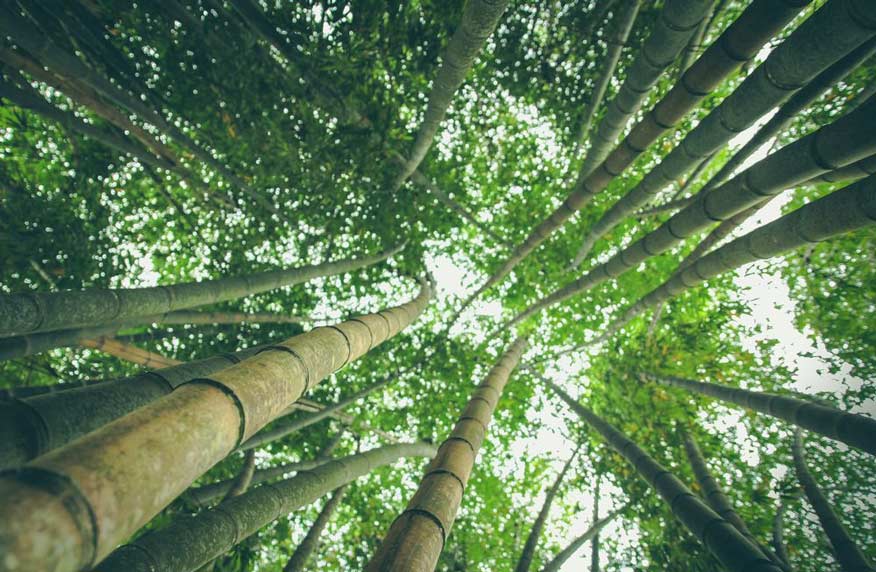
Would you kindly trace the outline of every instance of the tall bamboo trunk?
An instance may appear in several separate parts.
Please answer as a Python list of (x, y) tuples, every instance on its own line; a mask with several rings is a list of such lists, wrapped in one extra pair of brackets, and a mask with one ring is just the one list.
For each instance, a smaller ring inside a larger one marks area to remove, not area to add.
[[(502, 280), (522, 261), (554, 232), (601, 191), (653, 143), (694, 108), (729, 75), (748, 59), (754, 57), (763, 44), (796, 15), (809, 0), (789, 1), (780, 8), (771, 0), (756, 0), (743, 13), (685, 73), (681, 80), (632, 129), (630, 133), (588, 177), (579, 177), (572, 191), (561, 205), (542, 221), (475, 293), (465, 301), (457, 316), (481, 294)], [(687, 4), (679, 0), (665, 4), (660, 21), (671, 29), (692, 29), (701, 19), (701, 14), (689, 9)], [(775, 51), (794, 52), (802, 43), (804, 52), (808, 52), (805, 46), (814, 41), (832, 43), (831, 34), (819, 25), (807, 27), (805, 34), (793, 35)], [(816, 18), (816, 23), (829, 24), (830, 31), (838, 26), (833, 20), (842, 18), (825, 13)], [(695, 4), (704, 12), (707, 8), (708, 2)], [(824, 57), (818, 56), (816, 64), (825, 61)], [(657, 41), (648, 40), (646, 47)], [(844, 54), (840, 46), (838, 57)], [(655, 30), (653, 35), (663, 33)]]
[[(589, 540), (593, 541), (594, 546), (598, 546), (598, 542), (599, 532), (625, 510), (626, 506), (620, 509), (611, 513), (604, 518), (595, 520), (591, 527), (581, 535), (576, 538), (541, 569), (541, 572), (558, 572), (567, 561)], [(590, 572), (599, 572), (598, 550), (594, 550), (593, 555), (595, 555), (591, 560), (591, 565)]]
[(159, 571), (191, 572), (230, 549), (269, 523), (314, 502), (326, 494), (369, 473), (375, 468), (394, 463), (403, 457), (431, 457), (435, 455), (435, 445), (421, 442), (391, 445), (333, 460), (283, 481), (257, 487), (214, 508), (202, 511), (195, 516), (178, 518), (165, 527), (144, 535), (114, 551), (98, 567), (99, 572), (152, 572)]
[(630, 120), (639, 109), (661, 76), (677, 58), (706, 16), (713, 0), (682, 0), (673, 2), (667, 2), (654, 27), (631, 66), (617, 94), (608, 104), (604, 115), (591, 139), (591, 145), (579, 171), (579, 181), (589, 177), (601, 164), (613, 149), (618, 138)]
[(806, 463), (801, 434), (799, 430), (795, 432), (792, 449), (794, 465), (797, 477), (809, 502), (816, 514), (826, 535), (831, 543), (836, 558), (844, 572), (873, 572), (873, 566), (851, 537), (808, 469)]
[(607, 49), (600, 74), (592, 90), (582, 123), (578, 131), (575, 141), (576, 149), (586, 141), (594, 118), (601, 105), (611, 79), (613, 77), (623, 49), (626, 44), (641, 6), (642, 0), (626, 0), (614, 16), (615, 24), (614, 37), (607, 40)]
[(263, 272), (244, 276), (144, 288), (111, 290), (93, 289), (47, 293), (35, 292), (0, 295), (0, 336), (12, 336), (99, 325), (130, 320), (134, 318), (164, 314), (172, 311), (226, 301), (308, 281), (319, 277), (351, 272), (383, 261), (399, 251), (401, 247), (396, 247), (379, 254), (303, 267)]
[(377, 552), (365, 569), (376, 572), (430, 572), (434, 570), (446, 539), (450, 532), (478, 452), (485, 438), (487, 428), (504, 389), (526, 346), (526, 339), (518, 338), (499, 359), (480, 386), (476, 389), (450, 435), (441, 445), (436, 456), (430, 464), (417, 491), (402, 514), (394, 521)]
[(579, 445), (564, 465), (551, 487), (547, 490), (545, 499), (525, 543), (519, 559), (515, 568), (515, 572), (528, 572), (532, 564), (538, 544), (552, 505), (561, 485), (577, 454), (580, 447)]
[(444, 53), (443, 60), (434, 80), (426, 109), (415, 140), (409, 152), (407, 161), (398, 174), (392, 186), (394, 190), (398, 190), (418, 167), (428, 152), (456, 92), (460, 88), (489, 36), (493, 33), (508, 4), (508, 0), (469, 0), (465, 3), (459, 26), (450, 40)]
[(305, 316), (293, 316), (278, 314), (258, 312), (254, 313), (246, 312), (222, 311), (206, 311), (178, 310), (161, 315), (155, 322), (165, 324), (229, 324), (252, 323), (301, 323), (310, 320)]
[[(0, 523), (1, 550), (25, 569), (51, 569), (55, 572), (69, 572), (90, 568), (183, 492), (193, 481), (288, 408), (294, 402), (328, 376), (403, 330), (421, 314), (431, 297), (431, 287), (424, 283), (418, 296), (410, 303), (327, 327), (321, 327), (269, 347), (238, 364), (186, 384), (163, 397), (22, 467), (17, 473), (0, 475), (0, 501), (9, 516)], [(38, 530), (54, 539), (52, 543), (32, 543), (32, 537)]]
[(324, 419), (362, 399), (374, 392), (386, 386), (396, 376), (387, 376), (377, 382), (332, 405), (326, 407), (319, 411), (306, 416), (297, 418), (286, 424), (259, 432), (240, 446), (240, 450), (249, 450), (277, 440), (299, 431)]
[(195, 379), (213, 374), (258, 353), (262, 348), (256, 347), (229, 354), (224, 354), (122, 379), (103, 381), (19, 399), (15, 398), (0, 402), (0, 468), (16, 467), (49, 451), (64, 445), (168, 394), (176, 388)]
[[(591, 559), (590, 572), (599, 572), (600, 568), (600, 540), (599, 529), (592, 535), (591, 544)], [(597, 475), (594, 498), (593, 511), (593, 527), (600, 522), (600, 516), (599, 508), (601, 475)], [(565, 560), (564, 560), (557, 565), (561, 567)], [(570, 544), (569, 549), (573, 546)], [(573, 551), (577, 551), (576, 547)], [(541, 571), (546, 572), (546, 570)]]
[(546, 380), (551, 389), (584, 421), (600, 434), (611, 447), (631, 464), (643, 479), (662, 497), (678, 520), (692, 533), (696, 536), (720, 563), (730, 572), (780, 572), (781, 569), (764, 556), (758, 547), (744, 536), (731, 524), (722, 518), (697, 497), (672, 473), (659, 464), (635, 443), (590, 410), (577, 402), (556, 385)]
[(791, 565), (784, 539), (784, 514), (786, 509), (785, 500), (781, 498), (773, 519), (772, 530), (772, 541), (773, 549), (776, 554), (784, 563), (789, 570)]
[(640, 377), (644, 380), (672, 387), (676, 387), (738, 405), (782, 420), (797, 426), (841, 442), (876, 456), (876, 419), (866, 416), (846, 412), (827, 406), (795, 398), (772, 394), (683, 379), (675, 376), (641, 373)]
[(334, 491), (330, 499), (326, 502), (308, 531), (305, 537), (297, 547), (283, 568), (283, 572), (304, 572), (311, 557), (318, 549), (320, 537), (332, 515), (341, 501), (346, 491), (348, 485), (343, 485)]
[(155, 368), (157, 369), (171, 367), (182, 364), (180, 360), (166, 357), (161, 355), (115, 339), (110, 337), (101, 337), (94, 339), (87, 339), (80, 342), (81, 346), (86, 348), (95, 349), (123, 360), (149, 368)]
[[(661, 254), (706, 229), (717, 220), (727, 220), (757, 208), (786, 189), (805, 183), (832, 170), (858, 163), (876, 153), (876, 134), (870, 127), (876, 120), (876, 97), (866, 104), (836, 121), (790, 144), (744, 171), (725, 184), (698, 194), (690, 204), (656, 229), (622, 250), (581, 277), (541, 299), (513, 318), (508, 325), (513, 325), (549, 307), (625, 273), (652, 257)], [(847, 174), (853, 177), (858, 171), (852, 168)], [(718, 234), (710, 240), (719, 238)]]
[(607, 326), (595, 341), (605, 340), (646, 310), (670, 299), (678, 294), (726, 271), (732, 270), (754, 261), (773, 257), (807, 244), (812, 244), (862, 228), (870, 226), (876, 222), (876, 208), (873, 203), (876, 192), (876, 176), (871, 176), (863, 180), (810, 203), (791, 213), (727, 244), (673, 274), (666, 282), (637, 301), (620, 316)]
[(757, 546), (763, 555), (771, 560), (782, 569), (786, 569), (785, 563), (758, 541), (750, 531), (747, 525), (733, 507), (729, 499), (709, 470), (706, 461), (701, 452), (697, 443), (690, 433), (685, 432), (683, 436), (685, 451), (702, 494), (707, 503), (717, 514), (730, 523), (753, 544)]
[[(876, 35), (876, 4), (860, 0), (834, 0), (826, 4), (807, 20), (784, 42), (776, 48), (760, 66), (732, 93), (716, 108), (711, 111), (673, 150), (632, 189), (606, 212), (587, 232), (587, 236), (578, 255), (583, 260), (595, 243), (616, 225), (645, 204), (671, 181), (679, 178), (724, 146), (739, 133), (755, 124), (758, 119), (783, 103), (798, 90), (812, 81), (827, 68)], [(821, 41), (830, 42), (830, 49), (822, 49)], [(860, 2), (860, 7), (851, 6), (856, 1)]]

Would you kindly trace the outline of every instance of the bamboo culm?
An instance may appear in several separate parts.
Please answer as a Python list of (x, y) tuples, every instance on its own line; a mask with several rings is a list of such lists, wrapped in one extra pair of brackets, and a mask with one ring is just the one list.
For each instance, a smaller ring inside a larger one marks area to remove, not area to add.
[(730, 572), (780, 572), (781, 569), (764, 556), (758, 547), (744, 536), (731, 524), (722, 518), (694, 494), (672, 473), (664, 468), (637, 445), (611, 425), (572, 398), (552, 382), (546, 381), (550, 388), (584, 421), (600, 434), (611, 447), (628, 461), (645, 481), (662, 497), (678, 520), (692, 533), (696, 536), (720, 563)]
[(851, 537), (810, 472), (806, 464), (801, 433), (798, 429), (795, 433), (792, 448), (793, 460), (796, 474), (807, 499), (815, 512), (832, 547), (836, 558), (844, 572), (873, 572), (874, 568), (867, 558)]
[(127, 320), (138, 317), (160, 315), (168, 312), (230, 300), (304, 282), (319, 277), (351, 272), (383, 261), (399, 251), (400, 246), (375, 255), (289, 269), (263, 272), (244, 276), (145, 288), (112, 290), (94, 289), (48, 293), (0, 294), (0, 336), (11, 336), (98, 325)]
[(132, 344), (120, 341), (110, 337), (100, 337), (93, 339), (87, 339), (80, 341), (80, 345), (85, 348), (94, 349), (132, 363), (148, 368), (165, 368), (179, 365), (183, 362), (138, 347)]
[(666, 282), (636, 302), (617, 319), (608, 325), (594, 342), (598, 343), (608, 338), (644, 311), (674, 297), (682, 292), (724, 272), (735, 269), (755, 261), (774, 257), (807, 244), (814, 244), (876, 223), (876, 175), (865, 179), (810, 203), (721, 247), (693, 263), (688, 268), (678, 271)]
[(587, 138), (594, 118), (601, 105), (611, 79), (619, 62), (622, 50), (628, 39), (641, 6), (641, 0), (631, 0), (622, 3), (622, 7), (616, 13), (614, 17), (615, 23), (614, 37), (607, 40), (607, 49), (600, 75), (591, 91), (590, 100), (585, 111), (584, 117), (575, 140), (576, 148), (582, 145)]
[(543, 529), (547, 521), (553, 502), (566, 475), (571, 467), (580, 447), (573, 452), (573, 453), (564, 465), (551, 487), (547, 490), (544, 502), (534, 522), (523, 548), (521, 555), (515, 568), (515, 572), (528, 572), (531, 567), (532, 563), (541, 535)]
[(404, 457), (431, 457), (435, 455), (435, 446), (427, 443), (407, 443), (390, 445), (326, 462), (314, 469), (300, 472), (295, 476), (279, 482), (263, 484), (214, 508), (202, 511), (193, 517), (184, 516), (171, 522), (168, 526), (140, 537), (133, 542), (117, 549), (96, 568), (96, 572), (192, 572), (210, 560), (224, 553), (262, 527), (277, 519), (312, 503), (327, 493), (371, 472), (375, 468), (393, 463)]
[[(0, 499), (9, 517), (0, 522), (0, 550), (15, 559), (23, 569), (51, 568), (54, 572), (70, 572), (91, 568), (186, 489), (195, 480), (332, 373), (399, 333), (420, 316), (431, 298), (432, 287), (425, 282), (413, 301), (378, 313), (363, 316), (332, 326), (320, 327), (263, 349), (260, 353), (216, 373), (186, 383), (169, 394), (69, 444), (39, 457), (13, 473), (0, 474)], [(52, 537), (52, 542), (33, 542), (34, 535)], [(8, 571), (0, 561), (0, 572)]]
[(663, 385), (680, 388), (741, 406), (780, 419), (794, 425), (844, 443), (876, 456), (876, 419), (866, 416), (846, 412), (827, 406), (791, 397), (741, 389), (710, 383), (700, 382), (663, 374), (641, 373), (641, 379)]
[(474, 393), (447, 440), (442, 443), (437, 454), (428, 467), (417, 491), (409, 502), (404, 512), (394, 521), (376, 553), (365, 570), (376, 572), (431, 572), (435, 569), (446, 539), (449, 535), (467, 483), (494, 411), (508, 382), (526, 347), (526, 340), (518, 337), (500, 358)]
[(168, 394), (178, 387), (194, 379), (210, 375), (257, 354), (261, 347), (256, 347), (230, 354), (223, 354), (212, 357), (116, 380), (110, 380), (19, 399), (15, 398), (0, 402), (0, 468), (16, 467), (32, 459), (68, 443)]
[(754, 124), (758, 119), (778, 106), (836, 62), (876, 35), (876, 5), (866, 0), (840, 0), (827, 3), (805, 21), (781, 44), (716, 108), (694, 127), (674, 149), (632, 189), (618, 201), (589, 229), (578, 255), (581, 259), (585, 258), (596, 242), (620, 222), (645, 204), (671, 181), (676, 180), (725, 145), (734, 137)]
[[(680, 81), (634, 126), (629, 134), (588, 177), (579, 177), (572, 191), (561, 205), (542, 221), (475, 293), (464, 302), (457, 316), (481, 294), (502, 280), (523, 260), (595, 196), (603, 190), (654, 142), (693, 109), (730, 74), (758, 52), (762, 45), (796, 15), (809, 0), (789, 0), (778, 7), (773, 0), (756, 0), (742, 14), (685, 73)], [(708, 2), (690, 4), (678, 0), (666, 3), (659, 22), (672, 28), (694, 27), (701, 17), (692, 7), (707, 11)], [(827, 43), (833, 43), (831, 32), (820, 33), (816, 26), (810, 35), (793, 42), (808, 44), (813, 36)]]
[(428, 152), (456, 92), (460, 88), (486, 41), (495, 29), (508, 4), (508, 0), (468, 0), (464, 6), (459, 26), (449, 41), (430, 93), (427, 107), (416, 137), (405, 164), (401, 169), (392, 185), (393, 190), (398, 190), (418, 167)]
[[(606, 158), (614, 147), (618, 137), (629, 121), (642, 105), (660, 77), (676, 59), (707, 15), (713, 0), (684, 0), (672, 2), (667, 2), (657, 21), (653, 30), (641, 48), (616, 95), (607, 105), (605, 113), (591, 139), (591, 145), (579, 171), (579, 179), (587, 178)], [(626, 0), (626, 9), (631, 11), (618, 18), (619, 25), (618, 38), (626, 31), (627, 37), (640, 2)], [(611, 65), (611, 60), (607, 58), (606, 66)]]
[(705, 229), (716, 221), (731, 219), (743, 212), (758, 208), (787, 188), (804, 183), (819, 175), (859, 162), (876, 152), (876, 135), (870, 127), (876, 120), (876, 97), (867, 104), (812, 133), (784, 147), (719, 187), (698, 193), (694, 201), (659, 227), (576, 280), (543, 298), (513, 318), (509, 325), (513, 325), (546, 308), (621, 275), (653, 256), (659, 255)]

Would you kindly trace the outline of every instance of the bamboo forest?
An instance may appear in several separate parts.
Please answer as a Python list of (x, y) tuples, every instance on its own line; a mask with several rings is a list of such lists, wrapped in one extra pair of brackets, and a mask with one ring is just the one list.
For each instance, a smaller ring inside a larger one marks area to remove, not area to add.
[(392, 571), (432, 572), (876, 572), (876, 1), (857, 0), (0, 0), (0, 572), (211, 572)]

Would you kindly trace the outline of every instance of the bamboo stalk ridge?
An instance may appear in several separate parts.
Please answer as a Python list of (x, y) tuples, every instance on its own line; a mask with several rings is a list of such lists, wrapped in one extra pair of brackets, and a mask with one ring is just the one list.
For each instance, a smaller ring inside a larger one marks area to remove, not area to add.
[(759, 208), (784, 190), (808, 182), (813, 178), (832, 172), (837, 176), (856, 177), (860, 169), (852, 168), (842, 173), (840, 169), (869, 159), (876, 150), (876, 135), (870, 126), (876, 121), (876, 97), (858, 109), (788, 145), (759, 162), (721, 186), (698, 193), (690, 204), (675, 214), (658, 228), (619, 252), (581, 277), (538, 301), (512, 319), (508, 325), (513, 325), (544, 309), (619, 276), (652, 257), (663, 253), (718, 221), (725, 221), (750, 209)]
[(341, 458), (331, 460), (311, 470), (299, 472), (296, 476), (276, 483), (266, 483), (225, 502), (220, 506), (205, 510), (194, 517), (179, 518), (163, 528), (145, 535), (117, 549), (104, 561), (95, 568), (95, 572), (193, 572), (205, 563), (224, 553), (268, 523), (314, 502), (325, 494), (369, 473), (377, 467), (391, 464), (404, 457), (433, 457), (436, 449), (432, 444), (420, 442), (389, 445)]
[[(579, 177), (572, 191), (561, 205), (542, 221), (475, 293), (464, 302), (460, 313), (484, 292), (502, 280), (524, 259), (577, 212), (586, 206), (595, 195), (602, 191), (654, 142), (693, 109), (730, 74), (755, 55), (768, 40), (798, 13), (809, 0), (782, 2), (781, 8), (777, 8), (773, 0), (759, 0), (752, 3), (743, 13), (684, 74), (679, 82), (634, 126), (629, 134), (588, 177)], [(666, 3), (659, 21), (671, 29), (689, 28), (691, 35), (700, 17), (683, 2), (675, 1)], [(790, 45), (785, 51), (792, 51), (800, 44), (809, 44), (814, 37), (828, 43), (833, 43), (832, 35), (819, 25), (808, 27), (804, 38), (796, 32), (781, 45)], [(815, 19), (819, 22), (831, 19), (832, 14), (822, 15)], [(696, 4), (705, 12), (709, 3)]]
[(767, 58), (742, 84), (690, 131), (674, 149), (632, 189), (611, 207), (587, 232), (586, 239), (577, 256), (584, 259), (596, 241), (620, 222), (645, 204), (672, 181), (677, 179), (725, 145), (734, 137), (754, 124), (761, 117), (790, 98), (794, 93), (812, 81), (830, 66), (869, 40), (876, 36), (876, 5), (865, 0), (831, 0), (798, 27), (787, 40), (774, 49)]
[(876, 420), (868, 416), (845, 412), (835, 408), (791, 397), (730, 387), (712, 383), (700, 382), (663, 374), (640, 373), (641, 379), (667, 386), (676, 387), (738, 405), (782, 420), (794, 425), (836, 440), (876, 456)]
[[(0, 501), (6, 504), (8, 518), (0, 523), (1, 550), (26, 569), (49, 568), (56, 572), (70, 572), (91, 568), (186, 489), (193, 481), (280, 414), (310, 389), (337, 370), (400, 332), (419, 317), (432, 297), (432, 286), (424, 282), (418, 295), (409, 303), (326, 327), (320, 327), (267, 348), (240, 363), (203, 378), (193, 380), (161, 398), (61, 448), (44, 455), (13, 473), (0, 476)], [(52, 538), (51, 542), (33, 542), (43, 538)]]
[(806, 497), (815, 512), (830, 543), (843, 572), (873, 572), (874, 568), (865, 555), (851, 537), (832, 507), (807, 467), (801, 434), (799, 430), (795, 432), (792, 448), (793, 461), (797, 477), (804, 491)]
[(780, 572), (781, 568), (765, 557), (759, 548), (743, 535), (731, 524), (722, 518), (701, 500), (671, 472), (659, 464), (634, 442), (589, 409), (579, 403), (550, 381), (544, 380), (548, 385), (580, 418), (601, 435), (608, 445), (625, 458), (648, 484), (662, 497), (676, 517), (690, 532), (694, 534), (721, 564), (730, 572)]
[(415, 140), (409, 152), (405, 165), (401, 168), (392, 185), (393, 190), (398, 190), (419, 166), (428, 152), (457, 90), (461, 87), (482, 48), (498, 24), (508, 4), (508, 0), (468, 0), (464, 5), (460, 23), (448, 44), (432, 86), (426, 109)]
[(48, 293), (0, 294), (0, 337), (45, 332), (69, 328), (93, 326), (147, 316), (161, 315), (172, 311), (225, 301), (300, 283), (319, 277), (349, 272), (384, 261), (402, 249), (402, 244), (378, 254), (302, 267), (256, 273), (251, 275), (144, 288), (110, 290), (94, 289)]
[(876, 223), (876, 176), (871, 176), (810, 203), (721, 247), (674, 274), (660, 286), (630, 306), (622, 315), (607, 326), (594, 342), (599, 342), (606, 339), (647, 309), (673, 298), (680, 293), (724, 272), (738, 268), (752, 262), (773, 257), (807, 244), (814, 244)]
[(434, 570), (452, 526), (466, 485), (496, 406), (511, 375), (526, 348), (526, 339), (518, 338), (508, 348), (473, 394), (450, 435), (440, 446), (437, 454), (427, 469), (419, 487), (402, 514), (394, 521), (379, 548), (365, 570), (377, 572), (430, 572)]

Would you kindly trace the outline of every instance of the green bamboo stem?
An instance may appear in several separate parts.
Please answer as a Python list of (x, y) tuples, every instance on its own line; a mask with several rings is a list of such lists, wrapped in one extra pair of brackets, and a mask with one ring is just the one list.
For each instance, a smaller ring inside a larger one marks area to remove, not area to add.
[(550, 381), (545, 380), (549, 387), (584, 421), (600, 434), (611, 447), (628, 461), (645, 481), (662, 497), (678, 520), (692, 533), (696, 536), (720, 563), (731, 572), (779, 572), (782, 570), (763, 555), (759, 548), (744, 536), (731, 524), (722, 518), (694, 494), (672, 473), (659, 464), (635, 443), (590, 410), (579, 403)]
[(136, 540), (117, 549), (96, 567), (96, 572), (153, 572), (158, 571), (191, 572), (225, 552), (267, 524), (294, 511), (307, 506), (326, 494), (382, 466), (394, 463), (404, 457), (431, 457), (435, 455), (435, 445), (420, 442), (390, 445), (341, 458), (335, 459), (283, 481), (259, 486), (214, 508), (205, 510), (192, 517), (182, 517), (171, 522), (168, 526), (140, 537)]
[(450, 533), (467, 483), (494, 411), (504, 389), (526, 346), (526, 339), (518, 338), (500, 358), (474, 393), (447, 440), (443, 442), (425, 474), (417, 491), (409, 502), (406, 509), (392, 524), (380, 547), (365, 569), (375, 572), (432, 572), (444, 547), (445, 540)]
[[(876, 4), (862, 0), (835, 0), (826, 4), (802, 24), (732, 93), (716, 108), (711, 111), (673, 150), (632, 189), (618, 201), (589, 229), (578, 255), (582, 259), (586, 257), (595, 243), (629, 215), (644, 205), (671, 181), (677, 179), (725, 145), (741, 132), (755, 124), (758, 119), (786, 101), (797, 91), (811, 82), (832, 65), (876, 35)], [(829, 40), (830, 48), (822, 47)], [(858, 1), (861, 7), (853, 6)]]
[[(693, 109), (729, 75), (757, 53), (761, 46), (798, 13), (809, 0), (790, 0), (778, 6), (771, 0), (756, 0), (743, 13), (684, 74), (679, 82), (634, 126), (629, 134), (588, 177), (580, 177), (566, 200), (535, 228), (523, 242), (516, 247), (495, 273), (465, 301), (453, 320), (484, 292), (501, 281), (522, 261), (554, 232), (587, 204), (654, 142)], [(689, 29), (691, 34), (707, 8), (708, 2), (688, 3), (681, 0), (666, 2), (660, 21), (660, 28)], [(808, 27), (805, 34), (792, 35), (783, 45), (785, 53), (793, 52), (800, 43), (804, 52), (808, 53), (806, 46), (816, 39), (820, 42), (832, 43), (831, 32), (834, 28), (832, 15), (825, 12), (816, 21), (831, 24), (830, 29), (822, 31), (818, 25)], [(657, 29), (651, 35), (666, 33)], [(656, 43), (648, 39), (646, 47)], [(776, 66), (780, 72), (785, 66)], [(826, 58), (818, 57), (818, 63)]]
[(832, 507), (807, 467), (801, 434), (799, 430), (795, 432), (792, 450), (795, 472), (809, 502), (816, 514), (831, 544), (835, 556), (841, 567), (843, 572), (873, 572), (873, 566), (851, 537)]
[(0, 295), (0, 336), (12, 336), (99, 325), (130, 320), (134, 318), (164, 314), (172, 311), (226, 301), (308, 281), (318, 277), (347, 273), (381, 262), (401, 250), (401, 245), (379, 254), (309, 266), (255, 273), (251, 275), (144, 288), (111, 290), (93, 289), (47, 293), (34, 292)]
[(599, 167), (613, 149), (619, 136), (633, 116), (640, 108), (659, 79), (676, 59), (700, 25), (706, 18), (713, 0), (682, 0), (684, 1), (667, 2), (651, 33), (641, 48), (616, 95), (608, 104), (604, 115), (591, 139), (591, 145), (579, 171), (579, 180), (585, 180)]
[(613, 77), (621, 56), (622, 50), (626, 44), (642, 4), (642, 0), (626, 0), (614, 16), (614, 37), (607, 41), (607, 50), (601, 68), (601, 72), (592, 90), (582, 123), (578, 130), (575, 140), (576, 150), (582, 145), (587, 138), (595, 116), (601, 105), (612, 77)]
[(550, 510), (554, 500), (565, 477), (571, 467), (580, 447), (580, 445), (569, 458), (551, 486), (547, 491), (543, 504), (535, 520), (525, 543), (519, 559), (515, 568), (515, 572), (527, 572), (530, 570), (541, 535), (548, 518)]
[(392, 185), (393, 190), (398, 190), (419, 166), (428, 152), (451, 103), (454, 95), (461, 86), (487, 40), (497, 26), (508, 4), (508, 0), (469, 0), (465, 3), (459, 26), (449, 41), (430, 93), (427, 106), (415, 140), (409, 152), (405, 165), (401, 168)]
[(224, 354), (171, 367), (148, 372), (117, 380), (105, 381), (63, 391), (56, 391), (21, 399), (0, 400), (0, 468), (16, 467), (32, 459), (64, 445), (168, 394), (178, 387), (194, 379), (212, 374), (257, 354), (261, 346), (229, 354)]
[[(574, 281), (544, 297), (513, 318), (508, 325), (513, 325), (546, 308), (617, 277), (652, 257), (667, 251), (692, 236), (706, 229), (716, 221), (727, 221), (738, 216), (743, 220), (785, 189), (806, 183), (813, 178), (868, 158), (876, 151), (876, 135), (870, 127), (876, 120), (876, 97), (866, 104), (826, 126), (786, 146), (720, 186), (697, 194), (695, 200), (656, 229)], [(736, 219), (714, 237), (708, 239), (710, 246), (722, 238), (724, 230), (728, 233), (743, 221)]]
[[(212, 375), (189, 382), (165, 396), (69, 444), (39, 457), (14, 473), (0, 474), (0, 499), (9, 517), (0, 522), (0, 550), (24, 569), (50, 569), (56, 572), (70, 572), (91, 568), (185, 490), (192, 482), (283, 412), (309, 390), (331, 374), (402, 331), (422, 313), (431, 298), (431, 286), (424, 282), (419, 295), (409, 303), (327, 327), (320, 327), (267, 348), (256, 355)], [(33, 543), (34, 535), (51, 537), (52, 541)]]
[(844, 412), (834, 408), (791, 397), (741, 389), (715, 384), (684, 379), (673, 376), (641, 373), (643, 379), (664, 385), (680, 388), (744, 407), (782, 420), (797, 426), (841, 442), (876, 456), (876, 420), (867, 416)]

